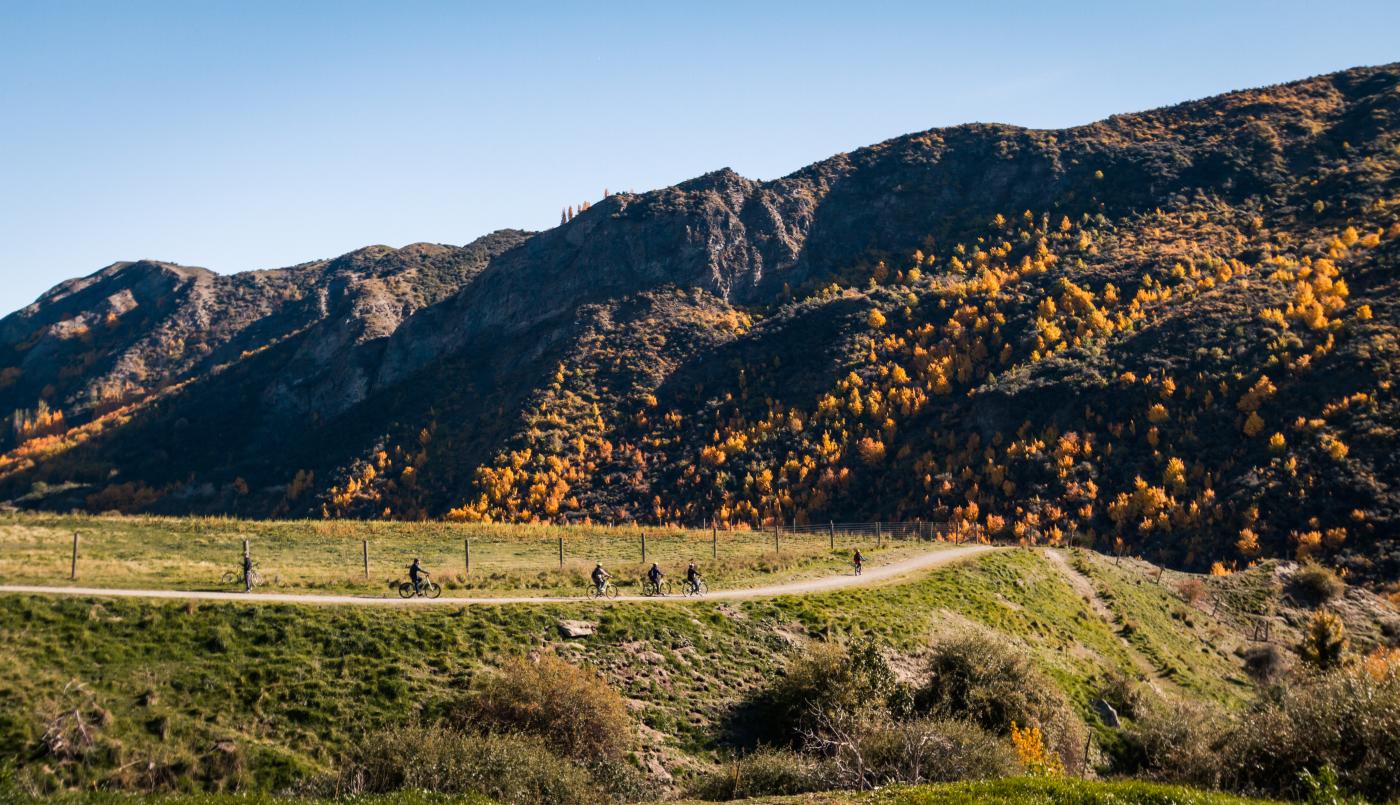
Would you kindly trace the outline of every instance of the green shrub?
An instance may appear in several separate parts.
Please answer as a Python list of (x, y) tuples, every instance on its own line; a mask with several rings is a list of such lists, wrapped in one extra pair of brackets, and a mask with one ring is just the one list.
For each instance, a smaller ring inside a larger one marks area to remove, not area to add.
[(1298, 649), (1300, 658), (1314, 668), (1325, 671), (1340, 666), (1346, 658), (1349, 644), (1344, 623), (1337, 615), (1324, 611), (1315, 612), (1307, 626)]
[(1110, 669), (1107, 674), (1100, 690), (1100, 697), (1114, 708), (1120, 717), (1134, 718), (1142, 703), (1144, 695), (1144, 687), (1141, 681), (1115, 669)]
[(842, 736), (829, 736), (825, 742), (835, 787), (847, 789), (861, 789), (892, 784), (915, 784), (998, 778), (1016, 774), (1020, 769), (1015, 753), (1008, 743), (970, 722), (935, 718), (915, 718), (907, 720), (866, 721), (855, 732)]
[(875, 643), (863, 640), (849, 644), (831, 643), (814, 643), (790, 659), (784, 674), (765, 694), (755, 717), (765, 738), (794, 745), (820, 726), (823, 720), (883, 715), (891, 709), (907, 709), (898, 703), (908, 697)]
[(632, 745), (632, 726), (625, 700), (595, 672), (571, 664), (551, 654), (545, 654), (533, 662), (522, 658), (508, 660), (497, 672), (489, 673), (478, 680), (468, 699), (453, 709), (453, 717), (458, 724), (478, 727), (493, 731), (518, 732), (537, 736), (559, 753), (585, 763), (621, 760)]
[(1346, 584), (1332, 570), (1314, 561), (1308, 560), (1293, 575), (1291, 581), (1293, 589), (1299, 593), (1299, 597), (1308, 602), (1316, 604), (1327, 603), (1341, 596), (1345, 592)]
[(1237, 724), (1223, 750), (1230, 763), (1224, 783), (1235, 789), (1299, 797), (1307, 793), (1303, 772), (1330, 768), (1343, 789), (1378, 802), (1400, 798), (1400, 673), (1375, 675), (1359, 669), (1348, 669), (1310, 677), (1282, 688), (1275, 699), (1263, 702), (1237, 720)]
[(1161, 780), (1211, 788), (1219, 786), (1227, 759), (1221, 756), (1221, 747), (1227, 736), (1228, 723), (1223, 715), (1211, 706), (1202, 703), (1145, 695), (1139, 700), (1136, 718), (1122, 733), (1122, 745), (1116, 748), (1115, 771)]
[(1258, 683), (1262, 685), (1271, 684), (1281, 678), (1288, 669), (1289, 662), (1285, 651), (1271, 642), (1245, 648), (1241, 655), (1247, 673)]
[(699, 778), (691, 786), (688, 792), (690, 797), (712, 801), (726, 801), (756, 797), (800, 794), (831, 789), (831, 766), (822, 759), (785, 749), (763, 748), (726, 763), (717, 771)]
[(447, 729), (405, 728), (372, 735), (361, 742), (341, 766), (339, 792), (353, 794), (378, 794), (412, 790), (449, 794), (478, 794), (504, 802), (523, 805), (593, 805), (604, 800), (586, 770), (552, 753), (539, 738), (498, 734), (478, 735)]
[(970, 632), (940, 642), (935, 646), (927, 668), (927, 679), (914, 698), (918, 712), (954, 719), (967, 719), (997, 734), (1008, 735), (1012, 723), (1040, 727), (1050, 748), (1060, 757), (1067, 769), (1076, 772), (1082, 768), (1087, 730), (1054, 682), (1039, 672), (1025, 652), (1008, 644), (1004, 638), (997, 638), (978, 632)]

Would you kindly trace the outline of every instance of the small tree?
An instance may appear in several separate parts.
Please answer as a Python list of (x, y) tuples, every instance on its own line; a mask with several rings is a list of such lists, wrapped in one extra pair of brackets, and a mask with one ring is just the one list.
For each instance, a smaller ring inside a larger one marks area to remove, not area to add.
[(1327, 670), (1341, 666), (1349, 647), (1349, 642), (1343, 622), (1337, 615), (1326, 611), (1318, 611), (1310, 620), (1299, 648), (1299, 654), (1304, 661), (1319, 670)]

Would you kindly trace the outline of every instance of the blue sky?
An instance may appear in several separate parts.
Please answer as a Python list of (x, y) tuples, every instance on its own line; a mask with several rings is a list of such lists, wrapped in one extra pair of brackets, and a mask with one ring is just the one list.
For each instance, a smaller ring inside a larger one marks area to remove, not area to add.
[(277, 2), (85, 2), (0, 0), (0, 314), (19, 308), (58, 281), (125, 259), (154, 258), (230, 271), (275, 267), (338, 254), (372, 243), (465, 242), (500, 227), (543, 228), (555, 225), (563, 205), (599, 197), (603, 189), (643, 191), (726, 166), (754, 178), (775, 178), (832, 154), (916, 130), (976, 120), (1055, 128), (1227, 91), (1400, 58), (1400, 3), (1389, 2), (839, 3), (692, 2), (587, 3)]

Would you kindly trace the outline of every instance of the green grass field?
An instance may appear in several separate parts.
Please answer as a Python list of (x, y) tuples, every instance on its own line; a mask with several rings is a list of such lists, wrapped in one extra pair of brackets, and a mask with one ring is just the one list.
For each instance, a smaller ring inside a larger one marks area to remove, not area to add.
[[(978, 805), (986, 802), (992, 805), (1246, 805), (1269, 802), (1180, 787), (1128, 781), (1099, 782), (1068, 779), (1013, 778), (1002, 780), (893, 788), (875, 792), (838, 792), (741, 800), (742, 805)], [(321, 805), (329, 800), (261, 795), (201, 795), (141, 797), (94, 793), (83, 795), (71, 795), (45, 801), (83, 803), (87, 805)], [(413, 792), (390, 795), (345, 797), (334, 801), (358, 805), (491, 805), (491, 801), (480, 797), (447, 796)], [(695, 805), (684, 801), (677, 805)]]
[[(144, 787), (152, 774), (179, 790), (207, 788), (213, 746), (237, 746), (241, 776), (230, 782), (250, 791), (275, 792), (330, 772), (338, 756), (362, 734), (431, 719), (486, 666), (532, 650), (549, 650), (595, 667), (634, 705), (634, 715), (647, 738), (638, 750), (685, 768), (717, 758), (730, 710), (781, 671), (786, 651), (812, 636), (873, 635), (905, 656), (913, 668), (934, 636), (978, 624), (1024, 644), (1084, 714), (1109, 674), (1135, 672), (1133, 649), (1110, 623), (1096, 616), (1040, 552), (1009, 548), (972, 558), (901, 583), (743, 602), (681, 601), (666, 607), (572, 602), (402, 610), (358, 607), (181, 602), (7, 595), (0, 598), (0, 628), (8, 647), (0, 657), (0, 745), (29, 789), (54, 792), (69, 787)], [(1183, 690), (1239, 701), (1247, 694), (1237, 667), (1223, 662), (1205, 632), (1174, 633), (1142, 628), (1139, 651), (1175, 658)], [(79, 761), (47, 753), (42, 738), (51, 725), (77, 712), (92, 728), (92, 744)], [(1161, 600), (1120, 594), (1113, 599), (1129, 619), (1145, 622)], [(563, 640), (556, 625), (562, 617), (596, 622), (596, 636)], [(1136, 579), (1104, 577), (1107, 590), (1138, 586)], [(1194, 650), (1177, 640), (1197, 640)]]
[[(350, 521), (247, 521), (213, 518), (114, 517), (12, 515), (0, 521), (0, 580), (14, 584), (66, 584), (83, 586), (202, 590), (222, 589), (221, 576), (238, 570), (245, 538), (269, 590), (390, 596), (396, 583), (406, 578), (405, 568), (417, 555), (450, 597), (522, 594), (558, 596), (581, 594), (594, 563), (601, 560), (622, 589), (634, 592), (649, 562), (658, 562), (672, 578), (679, 579), (689, 561), (697, 561), (712, 589), (735, 588), (849, 572), (851, 550), (859, 547), (873, 566), (930, 549), (927, 541), (885, 541), (877, 549), (873, 539), (838, 534), (834, 551), (827, 535), (779, 535), (776, 546), (772, 532), (685, 530), (629, 527), (500, 525)], [(79, 533), (77, 580), (70, 580), (73, 533)], [(647, 563), (642, 563), (642, 537), (646, 537)], [(564, 556), (562, 569), (558, 558), (562, 539)], [(365, 571), (365, 543), (370, 560)], [(469, 540), (471, 568), (466, 567)]]

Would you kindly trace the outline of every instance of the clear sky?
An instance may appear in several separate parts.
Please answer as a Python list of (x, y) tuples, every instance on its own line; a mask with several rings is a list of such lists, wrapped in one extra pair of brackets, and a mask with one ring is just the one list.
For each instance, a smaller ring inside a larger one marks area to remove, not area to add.
[(826, 156), (912, 131), (978, 120), (1057, 128), (1226, 91), (1400, 59), (1400, 2), (1162, 2), (760, 2), (385, 2), (0, 0), (0, 314), (19, 308), (52, 284), (120, 260), (154, 258), (231, 271), (295, 264), (375, 243), (464, 242), (500, 227), (543, 228), (556, 224), (563, 205), (600, 197), (603, 189), (644, 191), (727, 165), (753, 178), (776, 178)]

